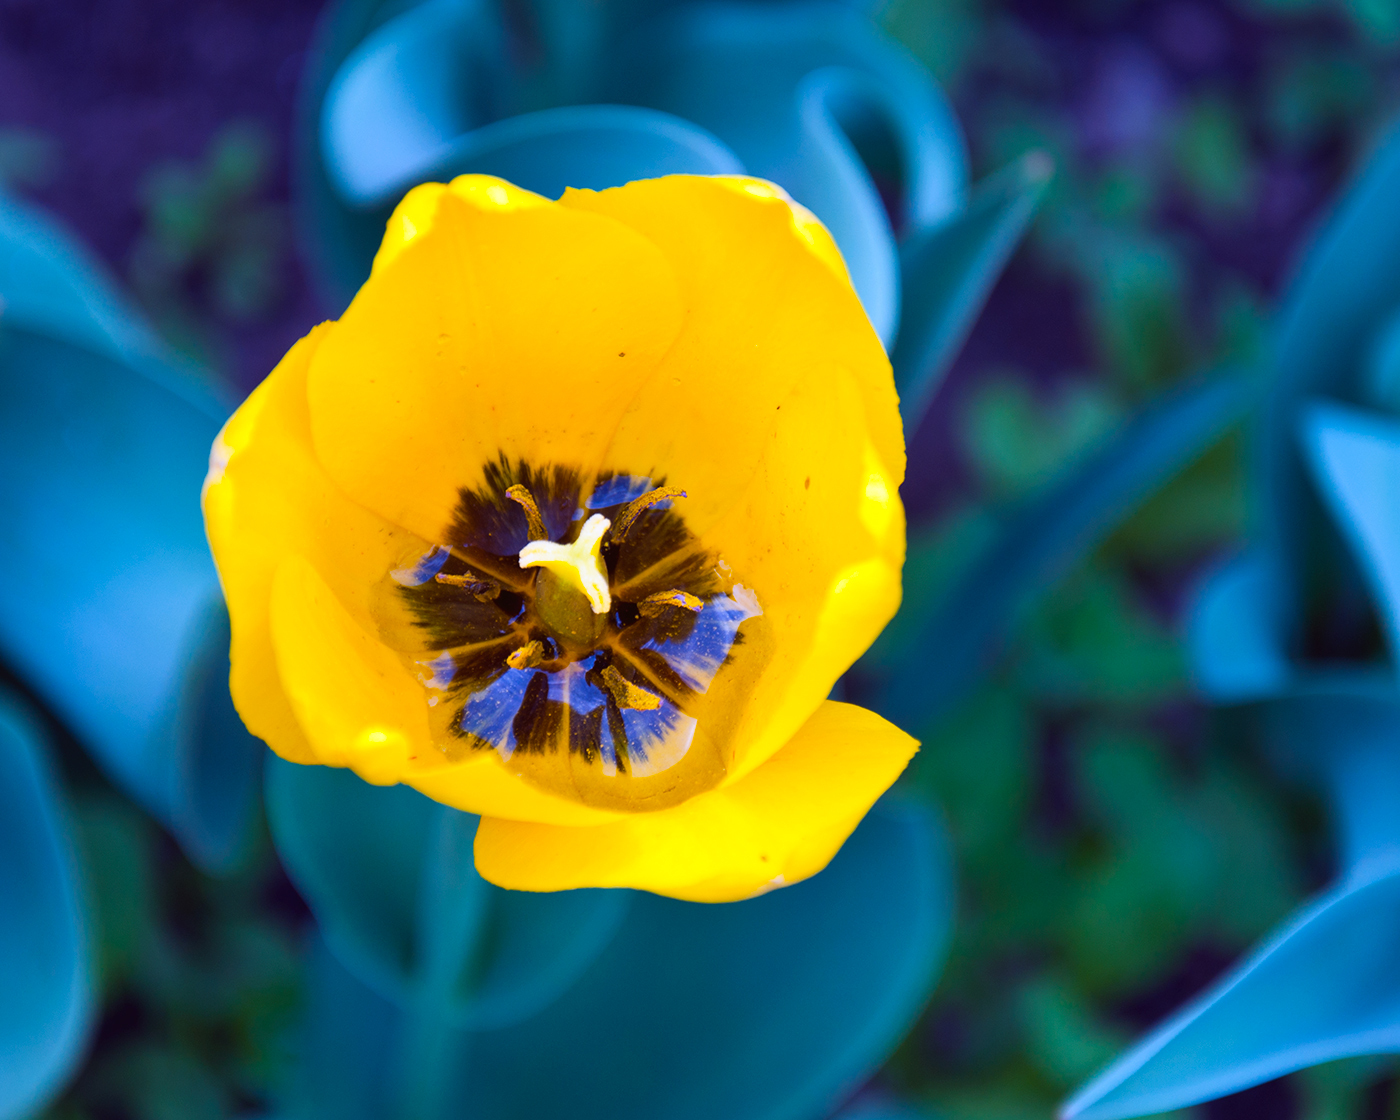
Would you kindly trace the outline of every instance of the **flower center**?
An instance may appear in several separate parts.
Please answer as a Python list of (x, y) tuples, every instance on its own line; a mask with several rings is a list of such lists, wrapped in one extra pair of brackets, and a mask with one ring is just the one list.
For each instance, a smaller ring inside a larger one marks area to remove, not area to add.
[(442, 544), (392, 572), (381, 620), (382, 635), (414, 668), (425, 688), (438, 747), (450, 762), (471, 751), (494, 750), (519, 775), (548, 790), (614, 808), (659, 808), (714, 785), (725, 773), (721, 746), (708, 730), (712, 685), (742, 638), (740, 626), (762, 614), (754, 594), (733, 581), (726, 565), (689, 530), (674, 505), (685, 493), (638, 476), (608, 474), (583, 485), (578, 472), (563, 468), (538, 469), (504, 460), (489, 467), (485, 486), (461, 492), (455, 518)]
[(562, 544), (547, 540), (532, 540), (519, 551), (520, 568), (542, 567), (535, 589), (535, 609), (540, 623), (557, 639), (570, 645), (592, 647), (602, 638), (612, 602), (607, 571), (600, 554), (604, 535), (611, 526), (610, 520), (595, 513), (587, 520), (574, 543)]

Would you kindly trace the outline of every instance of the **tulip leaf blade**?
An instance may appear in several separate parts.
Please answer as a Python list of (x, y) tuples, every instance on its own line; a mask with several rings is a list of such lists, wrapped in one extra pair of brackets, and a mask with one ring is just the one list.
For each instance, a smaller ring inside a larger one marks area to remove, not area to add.
[(87, 923), (77, 865), (59, 789), (49, 769), (45, 736), (14, 694), (0, 692), (0, 853), (0, 992), (0, 1118), (15, 1120), (36, 1113), (62, 1086), (82, 1055), (94, 1015)]
[[(581, 1118), (650, 1115), (685, 1120), (721, 1115), (738, 1120), (777, 1116), (808, 1120), (824, 1115), (882, 1061), (916, 1016), (939, 969), (951, 920), (952, 892), (946, 840), (923, 811), (886, 802), (871, 814), (824, 872), (803, 883), (745, 902), (710, 906), (635, 893), (617, 934), (574, 987), (533, 1016), (507, 1026), (453, 1032), (452, 1051), (434, 1073), (445, 1079), (442, 1099), (471, 1099), (476, 1117), (571, 1115)], [(323, 954), (313, 964), (307, 1058), (294, 1117), (307, 1120), (352, 1114), (357, 1120), (388, 1120), (401, 1106), (403, 1084), (395, 1056), (410, 1025), (404, 1015)], [(354, 1102), (350, 1113), (337, 1112), (346, 1102), (319, 1089), (328, 1084)], [(549, 1077), (538, 1076), (540, 1054), (550, 1054)], [(617, 1046), (625, 1053), (626, 1076), (618, 1074)]]
[(912, 235), (899, 250), (904, 302), (899, 333), (891, 355), (906, 431), (914, 433), (933, 399), (947, 369), (981, 309), (991, 289), (1037, 209), (1053, 174), (1053, 166), (1046, 154), (1032, 151), (976, 187), (965, 209), (936, 226)]
[(1087, 456), (1071, 474), (1013, 512), (920, 624), (900, 667), (888, 674), (873, 699), (875, 708), (898, 724), (913, 727), (942, 713), (988, 666), (998, 641), (1035, 593), (1058, 577), (1154, 488), (1193, 458), (1241, 416), (1257, 395), (1256, 381), (1251, 375), (1232, 372), (1199, 378), (1171, 390), (1131, 421), (1099, 453)]

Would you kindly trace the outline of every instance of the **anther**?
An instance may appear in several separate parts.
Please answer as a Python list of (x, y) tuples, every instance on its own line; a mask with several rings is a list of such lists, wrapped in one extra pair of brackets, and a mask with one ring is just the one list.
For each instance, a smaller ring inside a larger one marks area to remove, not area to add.
[(501, 585), (496, 581), (469, 574), (455, 575), (440, 573), (434, 577), (436, 582), (464, 589), (481, 603), (495, 600), (501, 592)]
[(543, 644), (537, 640), (531, 640), (511, 653), (506, 659), (506, 664), (513, 669), (529, 669), (537, 667), (545, 660), (545, 652)]
[(620, 708), (642, 710), (656, 710), (661, 704), (660, 697), (626, 679), (615, 666), (609, 665), (602, 670), (599, 677)]
[(611, 539), (616, 542), (622, 541), (638, 517), (648, 509), (660, 502), (676, 498), (688, 497), (685, 491), (670, 487), (660, 487), (643, 494), (631, 502), (619, 513), (611, 534)]
[(637, 604), (639, 612), (645, 617), (656, 617), (662, 614), (667, 608), (674, 607), (682, 608), (694, 612), (699, 612), (705, 605), (700, 598), (681, 589), (673, 589), (649, 595)]
[(514, 484), (506, 490), (506, 496), (524, 509), (526, 515), (529, 535), (531, 540), (549, 540), (549, 534), (545, 527), (539, 506), (530, 490), (522, 484)]

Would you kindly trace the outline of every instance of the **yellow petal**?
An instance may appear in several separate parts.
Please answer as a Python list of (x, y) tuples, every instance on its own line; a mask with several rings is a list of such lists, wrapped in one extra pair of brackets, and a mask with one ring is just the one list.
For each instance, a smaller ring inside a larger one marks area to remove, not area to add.
[[(684, 319), (680, 294), (671, 266), (655, 245), (613, 218), (571, 210), (482, 176), (446, 189), (419, 188), (389, 225), (393, 244), (340, 322), (329, 332), (312, 362), (308, 385), (314, 441), (321, 462), (345, 492), (390, 521), (439, 542), (451, 519), (459, 488), (479, 485), (485, 467), (500, 457), (548, 460), (589, 470), (595, 465), (630, 400), (670, 347)], [(490, 201), (493, 190), (507, 199), (504, 205)]]
[(735, 580), (754, 591), (764, 616), (746, 624), (745, 642), (705, 699), (702, 721), (726, 732), (730, 781), (757, 767), (791, 737), (898, 608), (905, 527), (898, 491), (905, 470), (902, 431), (889, 365), (827, 233), (777, 188), (754, 180), (674, 176), (601, 192), (566, 191), (562, 205), (604, 214), (631, 225), (668, 254), (682, 283), (689, 316), (678, 340), (624, 414), (604, 464), (618, 470), (654, 469), (690, 495), (681, 506), (687, 522), (731, 567)]
[[(341, 736), (309, 741), (300, 716), (325, 729), (324, 720), (306, 707), (313, 692), (304, 672), (284, 656), (302, 691), (302, 712), (294, 711), (274, 653), (270, 611), (275, 574), (286, 556), (297, 555), (333, 593), (335, 601), (362, 633), (374, 634), (373, 591), (405, 554), (427, 549), (426, 543), (347, 498), (322, 469), (312, 450), (306, 396), (306, 373), (310, 358), (331, 325), (325, 324), (300, 341), (230, 419), (214, 445), (204, 496), (206, 528), (229, 606), (232, 629), (231, 688), (236, 707), (247, 726), (281, 756), (295, 762), (348, 765), (354, 753)], [(472, 811), (544, 821), (595, 823), (614, 816), (540, 792), (508, 773), (493, 754), (448, 766), (415, 748), (428, 745), (426, 737), (407, 754), (399, 776), (376, 772), (376, 781), (406, 780), (442, 802)], [(399, 719), (389, 709), (373, 715), (366, 727)], [(426, 692), (413, 681), (418, 704), (426, 706)]]
[(394, 653), (356, 622), (308, 561), (293, 553), (281, 560), (274, 578), (270, 603), (271, 634), (280, 678), (299, 723), (320, 763), (353, 768), (362, 778), (375, 784), (396, 784), (416, 751), (431, 749), (421, 688)]
[(343, 598), (363, 620), (368, 620), (370, 588), (383, 577), (391, 558), (414, 539), (346, 498), (326, 476), (311, 451), (305, 400), (305, 375), (311, 357), (331, 326), (324, 323), (295, 345), (279, 365), (232, 416), (215, 443), (203, 498), (206, 528), (229, 608), (232, 629), (231, 688), (237, 709), (252, 733), (264, 739), (277, 753), (295, 762), (317, 760), (290, 708), (276, 670), (269, 627), (269, 607), (274, 573), (285, 554), (298, 553), (323, 572), (333, 573)]
[(630, 887), (693, 901), (733, 901), (805, 879), (824, 868), (877, 798), (894, 782), (918, 747), (913, 739), (872, 712), (850, 705), (825, 701), (782, 750), (739, 782), (695, 797), (677, 807), (588, 828), (569, 828), (482, 818), (475, 842), (476, 867), (487, 880), (512, 889), (545, 891), (590, 887)]

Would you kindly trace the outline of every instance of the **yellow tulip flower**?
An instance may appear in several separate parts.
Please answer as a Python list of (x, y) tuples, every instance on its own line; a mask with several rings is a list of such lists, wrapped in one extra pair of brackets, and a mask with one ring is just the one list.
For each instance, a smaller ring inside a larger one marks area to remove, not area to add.
[(215, 445), (203, 504), (232, 622), (232, 696), (249, 729), (291, 762), (350, 767), (370, 783), (407, 783), (437, 801), (481, 816), (475, 859), (483, 877), (509, 889), (631, 887), (703, 902), (741, 899), (818, 873), (914, 753), (915, 741), (873, 713), (825, 697), (898, 608), (904, 548), (902, 432), (890, 368), (827, 231), (776, 187), (753, 179), (676, 176), (550, 200), (476, 174), (411, 190), (393, 214), (370, 277), (343, 316), (304, 337), (228, 422)]

